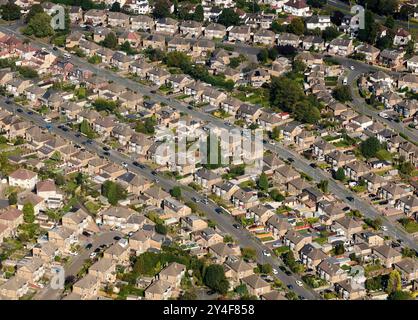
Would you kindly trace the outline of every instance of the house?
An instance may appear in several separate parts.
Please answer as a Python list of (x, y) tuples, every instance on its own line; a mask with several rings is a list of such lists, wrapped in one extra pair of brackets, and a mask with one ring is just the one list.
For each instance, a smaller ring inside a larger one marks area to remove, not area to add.
[(372, 252), (375, 258), (380, 260), (385, 267), (390, 268), (395, 264), (400, 262), (402, 259), (402, 254), (398, 251), (391, 247), (385, 244), (385, 245), (380, 246), (373, 248)]
[(172, 294), (172, 286), (168, 282), (161, 280), (155, 280), (146, 288), (144, 293), (145, 295), (145, 299), (148, 300), (167, 300)]
[(342, 298), (348, 300), (354, 300), (361, 299), (365, 297), (367, 293), (365, 288), (364, 285), (358, 283), (352, 278), (350, 279), (346, 279), (342, 281), (335, 283), (334, 287), (337, 294)]
[(185, 20), (187, 21), (183, 21), (180, 25), (180, 33), (186, 36), (187, 37), (197, 38), (202, 34), (203, 28), (202, 24), (196, 21), (190, 20)]
[(155, 35), (151, 35), (146, 38), (143, 39), (143, 47), (146, 48), (151, 48), (156, 49), (165, 50), (166, 44), (165, 36), (161, 35), (153, 34)]
[(399, 28), (396, 32), (394, 36), (393, 43), (396, 46), (403, 46), (407, 45), (410, 40), (411, 42), (412, 37), (410, 33), (404, 29), (403, 28)]
[(371, 247), (382, 246), (384, 243), (384, 238), (380, 235), (374, 232), (367, 231), (365, 232), (357, 233), (353, 235), (354, 241), (356, 243), (364, 243), (368, 246)]
[(126, 14), (121, 12), (115, 12), (109, 11), (107, 15), (108, 19), (108, 26), (113, 27), (118, 27), (125, 28), (129, 27), (130, 24), (129, 15)]
[(186, 53), (190, 51), (191, 47), (190, 41), (184, 38), (180, 37), (173, 37), (172, 39), (167, 42), (167, 51), (170, 52), (175, 51), (182, 52), (186, 52)]
[(312, 12), (310, 11), (310, 7), (306, 4), (305, 0), (290, 0), (286, 2), (285, 2), (283, 6), (283, 11), (294, 16), (305, 17), (311, 16)]
[(257, 206), (251, 207), (247, 210), (246, 217), (248, 219), (254, 219), (255, 224), (256, 223), (260, 223), (264, 225), (269, 218), (275, 214), (274, 209), (268, 205), (264, 205), (258, 204)]
[(247, 76), (249, 82), (251, 86), (258, 88), (262, 86), (265, 83), (269, 82), (271, 77), (269, 73), (264, 69), (260, 68), (256, 68), (248, 73)]
[(308, 30), (312, 30), (319, 29), (322, 31), (331, 26), (332, 25), (331, 21), (330, 16), (324, 15), (312, 15), (312, 16), (306, 19), (306, 27)]
[(173, 215), (175, 218), (184, 217), (188, 215), (191, 214), (191, 209), (190, 207), (175, 199), (171, 197), (166, 197), (163, 201), (163, 207), (166, 214)]
[(260, 296), (263, 294), (271, 291), (271, 287), (269, 283), (262, 279), (259, 275), (253, 274), (252, 275), (245, 277), (241, 279), (241, 283), (246, 285), (249, 294), (252, 295), (256, 296)]
[(13, 172), (9, 175), (8, 180), (10, 186), (15, 186), (23, 188), (32, 190), (35, 186), (38, 181), (38, 177), (37, 173), (34, 172), (29, 170), (20, 168)]
[(337, 38), (331, 41), (328, 48), (328, 52), (332, 54), (343, 56), (347, 56), (351, 54), (354, 50), (353, 46), (353, 42), (351, 39), (347, 39)]
[(333, 283), (340, 282), (346, 279), (347, 277), (347, 273), (342, 269), (341, 269), (339, 265), (332, 260), (332, 258), (328, 258), (324, 260), (317, 266), (317, 270), (320, 278), (330, 282)]
[(22, 279), (24, 279), (31, 283), (35, 283), (39, 281), (43, 276), (45, 273), (44, 261), (38, 258), (33, 257), (30, 261), (29, 261), (19, 268), (18, 268), (16, 272), (16, 276)]
[(278, 39), (278, 45), (281, 46), (291, 46), (295, 48), (298, 48), (300, 43), (300, 39), (297, 35), (289, 33), (280, 33)]
[(406, 160), (407, 161), (411, 162), (411, 164), (416, 166), (418, 162), (418, 147), (410, 142), (406, 141), (399, 144), (399, 149), (398, 149), (400, 156), (403, 156)]
[(153, 29), (154, 29), (155, 24), (154, 20), (150, 17), (146, 15), (141, 14), (136, 16), (131, 16), (131, 29), (137, 31), (149, 31)]
[(23, 212), (18, 209), (12, 207), (8, 207), (0, 211), (0, 225), (4, 226), (9, 230), (5, 230), (2, 232), (5, 232), (6, 236), (15, 235), (19, 226), (20, 225), (24, 222), (23, 217)]
[(357, 46), (355, 50), (356, 52), (364, 55), (366, 63), (367, 62), (372, 62), (372, 63), (377, 61), (377, 57), (379, 56), (380, 52), (381, 51), (377, 48), (369, 44), (364, 44)]
[(161, 280), (168, 283), (172, 286), (175, 287), (179, 287), (181, 283), (182, 278), (185, 276), (186, 272), (186, 266), (182, 264), (175, 262), (173, 262), (169, 264), (169, 265), (162, 269), (158, 275), (159, 280)]
[(231, 283), (232, 281), (233, 285), (235, 285), (239, 284), (240, 280), (253, 274), (254, 274), (254, 270), (253, 266), (241, 259), (227, 259), (224, 264), (225, 274), (225, 275)]
[(185, 216), (185, 217), (181, 219), (182, 223), (182, 226), (193, 232), (201, 230), (206, 229), (208, 226), (207, 222), (201, 218), (195, 215), (188, 215), (190, 216)]
[(70, 250), (72, 245), (77, 243), (78, 241), (78, 236), (75, 231), (61, 226), (58, 226), (51, 229), (48, 232), (48, 238), (49, 242), (58, 248), (58, 250), (62, 253), (68, 253)]
[(156, 186), (154, 186), (144, 191), (144, 195), (150, 197), (150, 204), (155, 206), (157, 207), (161, 207), (162, 203), (163, 203), (164, 199), (170, 196), (169, 193), (166, 192), (160, 188)]
[(370, 172), (370, 169), (364, 162), (360, 161), (355, 161), (353, 162), (347, 163), (344, 167), (344, 171), (347, 178), (351, 180), (358, 181), (359, 181), (361, 177)]
[(416, 55), (414, 55), (414, 56), (406, 61), (406, 66), (408, 70), (414, 73), (418, 73), (418, 56)]
[(105, 10), (96, 9), (92, 9), (87, 11), (86, 11), (84, 15), (84, 22), (87, 24), (94, 26), (104, 25), (106, 22), (107, 15)]
[(66, 228), (74, 231), (78, 234), (82, 234), (85, 229), (94, 224), (94, 222), (91, 216), (82, 209), (77, 209), (79, 210), (67, 212), (62, 218), (62, 225)]
[(218, 243), (208, 247), (208, 251), (216, 262), (221, 264), (225, 262), (228, 257), (233, 256), (239, 256), (240, 254), (239, 249), (240, 251), (239, 247), (234, 247), (230, 245), (223, 243)]
[(370, 192), (376, 194), (380, 188), (388, 183), (388, 181), (386, 180), (381, 176), (375, 173), (371, 172), (369, 172), (362, 176), (362, 179), (366, 184), (368, 192)]
[(350, 163), (355, 162), (356, 160), (355, 156), (352, 155), (348, 155), (345, 153), (335, 150), (325, 156), (325, 161), (330, 164), (331, 164), (333, 168), (337, 168), (345, 166)]
[(296, 231), (292, 230), (288, 230), (284, 236), (284, 244), (287, 246), (296, 254), (307, 244), (311, 243), (312, 241), (312, 236), (308, 235), (304, 235)]
[(228, 36), (228, 40), (231, 42), (237, 42), (235, 41), (242, 42), (246, 42), (251, 40), (251, 28), (248, 26), (234, 26), (229, 32)]
[(53, 244), (49, 242), (47, 242), (43, 244), (37, 244), (33, 247), (32, 252), (33, 257), (41, 259), (45, 263), (49, 263), (53, 261), (55, 257), (59, 254), (59, 251), (57, 247)]
[(271, 232), (273, 237), (276, 239), (281, 239), (292, 227), (289, 223), (287, 219), (278, 215), (273, 215), (267, 220), (266, 225), (266, 231), (267, 231)]
[(245, 104), (241, 104), (238, 110), (237, 111), (236, 116), (237, 118), (241, 118), (243, 120), (247, 123), (255, 123), (262, 113), (262, 109), (259, 105), (255, 105), (247, 104), (245, 102)]
[(21, 277), (14, 276), (8, 280), (3, 284), (0, 287), (0, 297), (4, 297), (6, 299), (13, 300), (17, 300), (26, 294), (29, 288), (28, 285), (29, 284), (28, 280), (20, 278)]
[(200, 230), (194, 233), (193, 236), (193, 240), (200, 246), (204, 249), (207, 249), (208, 247), (218, 243), (222, 243), (224, 238), (223, 236), (222, 236), (212, 228), (205, 228), (207, 229)]
[(313, 154), (315, 157), (320, 159), (324, 157), (328, 154), (335, 150), (335, 146), (321, 139), (317, 139), (313, 144)]
[[(324, 41), (321, 37), (317, 36), (309, 36), (309, 35), (302, 38), (301, 45), (304, 51), (305, 50), (310, 50), (312, 49), (318, 51), (323, 51), (325, 48)], [(320, 60), (322, 60), (318, 55), (317, 59), (315, 56), (317, 56), (309, 53), (311, 52), (302, 52), (298, 55), (308, 55), (314, 59), (312, 59), (308, 60), (304, 63), (311, 67), (312, 63), (318, 62), (321, 63)]]
[(212, 51), (213, 52), (215, 49), (215, 44), (213, 41), (201, 38), (202, 39), (197, 40), (192, 46), (192, 56), (197, 59), (208, 57)]
[(403, 58), (405, 53), (406, 52), (389, 49), (386, 49), (382, 50), (379, 56), (379, 63), (384, 66), (389, 68), (396, 69), (400, 68), (403, 64)]
[(116, 264), (112, 259), (106, 258), (101, 258), (96, 262), (92, 265), (90, 267), (88, 271), (88, 274), (94, 276), (99, 282), (104, 283), (113, 283), (116, 279)]
[[(399, 89), (404, 89), (406, 88), (414, 92), (417, 92), (418, 90), (418, 76), (411, 74), (406, 74), (401, 76), (400, 76), (397, 83)], [(416, 100), (413, 101), (416, 103)]]
[(127, 207), (117, 206), (112, 206), (105, 210), (100, 213), (102, 220), (103, 225), (107, 225), (112, 227), (115, 226), (122, 228), (122, 229), (127, 227), (128, 221), (132, 216), (138, 214), (134, 210)]
[(408, 282), (412, 282), (414, 280), (418, 279), (418, 263), (416, 259), (414, 258), (405, 258), (400, 261), (394, 264), (395, 269), (399, 271), (401, 273), (401, 277), (406, 281)]
[(226, 27), (220, 24), (214, 23), (212, 23), (210, 24), (204, 28), (204, 34), (205, 38), (212, 39), (223, 39), (226, 35)]
[(117, 264), (126, 266), (129, 265), (129, 246), (124, 247), (119, 244), (120, 243), (116, 243), (111, 246), (111, 247), (104, 251), (103, 259), (104, 258), (108, 258), (113, 260)]
[(400, 185), (399, 185), (394, 182), (389, 182), (383, 186), (379, 189), (377, 195), (382, 199), (390, 201), (388, 202), (393, 204), (398, 200), (403, 197), (410, 195), (412, 192)]
[(363, 228), (362, 224), (358, 221), (350, 217), (345, 217), (334, 221), (334, 225), (330, 228), (334, 230), (339, 234), (341, 234), (348, 238), (352, 238), (353, 234), (361, 232)]
[(221, 176), (214, 172), (208, 169), (204, 168), (201, 169), (194, 173), (194, 181), (198, 184), (204, 188), (209, 189), (211, 189), (214, 184), (221, 183), (222, 179)]
[(256, 43), (266, 45), (272, 45), (274, 44), (276, 39), (276, 34), (273, 32), (274, 31), (261, 29), (255, 33), (254, 34), (253, 41)]
[(96, 296), (97, 296), (100, 287), (100, 283), (99, 279), (95, 276), (91, 274), (88, 274), (85, 276), (80, 280), (76, 282), (73, 286), (72, 293), (75, 294), (79, 295), (81, 299), (86, 300), (90, 299)]
[(170, 73), (163, 69), (161, 68), (155, 67), (149, 71), (148, 74), (148, 79), (156, 85), (159, 86), (163, 85), (167, 80), (170, 76)]
[(61, 207), (63, 200), (64, 196), (62, 192), (58, 189), (53, 180), (48, 179), (43, 181), (37, 182), (36, 187), (36, 192), (39, 197), (43, 198), (48, 209), (55, 209)]
[(136, 32), (128, 31), (126, 31), (124, 32), (118, 36), (118, 44), (121, 45), (127, 42), (134, 48), (136, 48), (140, 47), (141, 43), (141, 36)]
[(156, 26), (156, 32), (161, 32), (159, 33), (174, 35), (178, 30), (178, 21), (174, 19), (170, 18), (162, 18), (158, 19), (155, 26)]
[(327, 259), (328, 255), (327, 255), (321, 250), (317, 248), (315, 248), (312, 244), (308, 244), (304, 246), (303, 246), (299, 253), (300, 259), (303, 264), (309, 269), (316, 269), (316, 268), (323, 260)]
[(410, 195), (400, 198), (395, 204), (395, 208), (402, 210), (407, 216), (414, 216), (415, 213), (418, 212), (418, 197), (414, 195)]
[(231, 201), (234, 205), (235, 207), (239, 209), (244, 210), (248, 209), (258, 204), (259, 202), (258, 196), (257, 196), (256, 192), (252, 190), (248, 190), (238, 189), (232, 196)]
[(277, 168), (274, 173), (273, 180), (275, 183), (280, 184), (285, 184), (300, 177), (300, 174), (290, 166), (288, 165), (284, 165), (284, 166)]

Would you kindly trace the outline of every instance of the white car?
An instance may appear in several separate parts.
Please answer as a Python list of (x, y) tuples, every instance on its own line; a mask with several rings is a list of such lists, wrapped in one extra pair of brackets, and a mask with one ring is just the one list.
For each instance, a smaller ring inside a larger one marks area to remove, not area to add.
[(382, 226), (381, 229), (386, 232), (387, 230), (388, 232), (388, 228), (386, 226)]
[(379, 116), (385, 119), (388, 119), (389, 118), (388, 114), (384, 113), (385, 112), (381, 112), (380, 111)]
[(262, 252), (264, 256), (270, 257), (271, 256), (270, 252), (266, 251), (268, 250), (263, 250), (263, 252)]
[(273, 273), (273, 274), (277, 275), (278, 274), (278, 270), (274, 268), (272, 269)]
[(125, 162), (124, 163), (123, 161), (122, 166), (126, 168), (128, 167), (128, 164)]
[(95, 258), (97, 254), (95, 253), (97, 252), (93, 252), (90, 254), (90, 258)]
[(351, 67), (350, 65), (350, 69), (353, 70), (356, 68), (352, 65)]
[(296, 280), (296, 284), (301, 287), (302, 285), (303, 287), (303, 284), (300, 280)]

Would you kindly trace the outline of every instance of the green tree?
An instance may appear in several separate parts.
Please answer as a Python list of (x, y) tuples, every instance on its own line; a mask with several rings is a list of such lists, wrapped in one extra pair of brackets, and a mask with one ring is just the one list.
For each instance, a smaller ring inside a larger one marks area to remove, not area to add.
[(102, 58), (96, 54), (94, 54), (94, 55), (88, 58), (88, 62), (92, 64), (98, 64), (102, 62)]
[(119, 12), (121, 11), (121, 7), (120, 3), (116, 1), (116, 2), (113, 3), (110, 9), (111, 12)]
[(194, 21), (203, 22), (204, 18), (204, 10), (202, 6), (200, 4), (196, 6), (195, 11), (192, 16)]
[(170, 195), (175, 198), (178, 199), (180, 199), (182, 194), (181, 188), (177, 186), (173, 187), (170, 191)]
[(165, 235), (166, 235), (168, 231), (167, 226), (162, 223), (157, 223), (155, 226), (155, 231), (160, 234)]
[(17, 20), (20, 19), (21, 15), (21, 8), (17, 5), (10, 1), (8, 3), (1, 6), (0, 8), (2, 19), (9, 21)]
[(285, 200), (285, 197), (277, 190), (279, 189), (272, 189), (270, 192), (270, 197), (275, 201), (281, 202)]
[(92, 138), (93, 134), (93, 131), (88, 122), (86, 119), (82, 119), (84, 120), (80, 123), (80, 131), (81, 133), (86, 135), (88, 138)]
[(25, 203), (22, 210), (23, 214), (24, 221), (27, 223), (33, 223), (35, 220), (35, 215), (34, 208), (33, 204), (29, 203)]
[(352, 99), (350, 88), (348, 85), (339, 85), (335, 87), (332, 93), (333, 97), (338, 100), (338, 101), (343, 102), (351, 101)]
[(102, 45), (107, 48), (114, 49), (118, 46), (118, 41), (116, 36), (114, 32), (111, 32), (107, 34), (102, 42)]
[(32, 5), (28, 13), (26, 14), (25, 19), (25, 23), (29, 23), (29, 22), (35, 15), (39, 13), (43, 13), (44, 12), (43, 7), (39, 4), (36, 4)]
[(167, 0), (157, 0), (154, 5), (153, 16), (156, 18), (162, 18), (170, 16), (170, 12), (171, 2)]
[(224, 270), (223, 266), (216, 264), (212, 264), (207, 267), (205, 271), (204, 278), (204, 282), (206, 286), (222, 294), (226, 294), (229, 288), (229, 283), (225, 276)]
[(241, 251), (242, 257), (247, 260), (255, 260), (256, 256), (256, 250), (250, 247), (244, 247), (246, 248), (242, 248)]
[(261, 273), (266, 274), (271, 274), (273, 270), (272, 266), (270, 265), (272, 264), (267, 263), (265, 264), (263, 264), (259, 265), (259, 269)]
[(292, 19), (292, 20), (288, 26), (287, 29), (288, 32), (301, 36), (305, 31), (305, 27), (304, 22), (302, 18), (297, 17), (297, 18)]
[(388, 29), (393, 29), (395, 26), (395, 21), (393, 17), (394, 16), (389, 15), (391, 16), (386, 17), (385, 24), (384, 22), (385, 27), (390, 28)]
[(246, 285), (244, 284), (240, 284), (242, 285), (239, 285), (234, 289), (235, 293), (236, 293), (241, 296), (249, 295), (248, 294), (248, 289)]
[(404, 291), (398, 290), (400, 291), (395, 291), (391, 293), (388, 297), (388, 300), (412, 300), (413, 298), (411, 294), (412, 293), (406, 292), (408, 291)]
[(318, 183), (318, 187), (322, 192), (327, 193), (328, 193), (328, 187), (329, 183), (328, 180), (322, 180)]
[(258, 183), (258, 188), (263, 191), (268, 191), (269, 186), (269, 182), (266, 174), (264, 173), (266, 172), (262, 172), (260, 176), (257, 185)]
[(268, 59), (269, 55), (268, 50), (264, 48), (263, 49), (262, 48), (258, 54), (257, 53), (257, 58), (259, 62), (264, 63), (266, 63)]
[(102, 186), (102, 193), (108, 200), (111, 205), (117, 205), (118, 201), (126, 198), (127, 195), (126, 192), (122, 186), (114, 182), (110, 181), (106, 181)]
[(223, 9), (221, 14), (219, 15), (218, 22), (219, 23), (227, 27), (232, 26), (236, 26), (240, 24), (240, 19), (239, 15), (232, 9), (230, 8), (227, 8)]
[(401, 290), (401, 284), (402, 286), (401, 280), (401, 276), (399, 272), (400, 271), (394, 270), (389, 273), (389, 276), (386, 288), (386, 292), (389, 294)]
[(335, 174), (335, 179), (340, 181), (344, 181), (346, 177), (345, 178), (345, 173), (343, 168), (338, 168)]
[(344, 245), (341, 243), (339, 243), (335, 246), (334, 251), (336, 255), (342, 255), (345, 251)]
[(377, 152), (381, 149), (381, 145), (379, 141), (376, 137), (370, 137), (364, 141), (360, 144), (360, 150), (362, 154), (365, 158), (370, 158), (375, 156)]
[(23, 33), (26, 35), (33, 35), (36, 37), (41, 38), (51, 36), (55, 33), (51, 25), (51, 18), (47, 13), (43, 12), (34, 15), (30, 20), (26, 28), (23, 29)]
[(336, 27), (334, 26), (328, 26), (330, 27), (326, 27), (325, 30), (322, 31), (322, 38), (327, 42), (328, 42), (338, 37), (340, 33)]
[(10, 205), (16, 205), (18, 200), (17, 193), (18, 192), (11, 192), (8, 197), (9, 206)]

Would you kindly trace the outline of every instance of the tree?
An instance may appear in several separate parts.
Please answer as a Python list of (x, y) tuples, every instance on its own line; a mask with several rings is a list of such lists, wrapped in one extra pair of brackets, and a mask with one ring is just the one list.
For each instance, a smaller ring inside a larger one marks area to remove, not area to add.
[(336, 255), (340, 255), (344, 254), (345, 250), (344, 245), (341, 243), (339, 243), (335, 246), (334, 251)]
[(328, 184), (329, 184), (328, 180), (322, 180), (318, 183), (318, 187), (322, 192), (327, 193), (328, 193)]
[(256, 250), (250, 247), (246, 247), (241, 249), (241, 252), (243, 259), (250, 260), (255, 260), (256, 256)]
[(10, 205), (16, 205), (18, 200), (17, 193), (18, 192), (11, 192), (8, 197), (9, 206)]
[(24, 221), (27, 223), (33, 223), (35, 220), (35, 215), (34, 208), (33, 204), (29, 203), (25, 203), (22, 210), (23, 214)]
[(102, 62), (102, 58), (96, 54), (94, 54), (94, 55), (88, 58), (88, 62), (92, 64), (98, 64)]
[(376, 43), (376, 47), (380, 49), (381, 50), (388, 49), (392, 48), (393, 44), (393, 35), (388, 34), (384, 36), (377, 39)]
[(281, 202), (285, 200), (285, 197), (277, 190), (279, 189), (272, 189), (270, 192), (270, 197), (275, 201)]
[(116, 48), (118, 44), (118, 40), (114, 32), (109, 32), (105, 37), (102, 43), (104, 47), (112, 49), (114, 49)]
[(237, 286), (234, 290), (238, 295), (243, 296), (248, 295), (248, 290), (247, 286), (243, 283), (243, 284)]
[(360, 144), (360, 150), (363, 156), (368, 159), (369, 158), (374, 157), (378, 151), (382, 148), (380, 143), (378, 139), (375, 137), (370, 137), (364, 141)]
[(374, 45), (377, 35), (378, 26), (376, 22), (372, 12), (370, 10), (366, 10), (365, 13), (365, 27), (364, 29), (360, 29), (358, 33), (357, 38), (361, 41), (367, 42)]
[(120, 3), (116, 1), (116, 2), (113, 3), (110, 9), (111, 12), (119, 12), (121, 11), (121, 7)]
[(304, 62), (298, 59), (295, 59), (292, 64), (292, 70), (297, 73), (301, 73), (305, 71), (307, 66), (306, 65)]
[(166, 0), (157, 0), (154, 5), (153, 16), (156, 18), (161, 18), (168, 17), (170, 14), (170, 9), (171, 5), (170, 1)]
[(8, 2), (8, 3), (1, 6), (0, 8), (2, 19), (6, 20), (7, 21), (17, 20), (20, 19), (21, 15), (21, 7), (11, 2)]
[(264, 48), (260, 50), (260, 51), (257, 55), (257, 59), (259, 62), (266, 63), (268, 59), (269, 55), (268, 50)]
[(166, 226), (162, 223), (157, 223), (155, 226), (155, 231), (160, 234), (165, 235), (166, 235), (168, 231)]
[(117, 183), (110, 181), (106, 181), (102, 186), (102, 194), (108, 199), (109, 203), (113, 205), (117, 205), (118, 201), (124, 199), (126, 199), (127, 193), (126, 195), (126, 190), (120, 185)]
[(192, 16), (192, 18), (194, 21), (203, 22), (204, 20), (204, 10), (202, 6), (200, 4), (196, 6), (195, 11)]
[(232, 9), (230, 8), (225, 8), (219, 16), (218, 20), (218, 24), (219, 23), (227, 27), (232, 26), (236, 26), (240, 24), (240, 19), (239, 15)]
[(170, 191), (170, 195), (175, 198), (178, 199), (180, 199), (182, 194), (181, 188), (177, 186), (173, 187)]
[(54, 34), (54, 30), (51, 25), (51, 18), (47, 13), (43, 12), (34, 15), (29, 22), (26, 28), (23, 29), (23, 33), (26, 35), (33, 35), (36, 37), (41, 38), (51, 36)]
[(321, 8), (325, 5), (327, 1), (325, 0), (307, 0), (306, 3), (310, 6), (316, 8)]
[(263, 264), (259, 265), (259, 269), (261, 273), (265, 274), (269, 274), (272, 273), (272, 268), (271, 264), (267, 263), (265, 264)]
[(338, 10), (334, 10), (330, 18), (331, 18), (331, 22), (337, 26), (340, 26), (342, 22), (344, 15), (344, 13)]
[(203, 280), (205, 285), (214, 290), (222, 294), (226, 294), (229, 288), (229, 283), (225, 276), (224, 270), (223, 266), (216, 264), (212, 264), (207, 267), (205, 271), (204, 278)]
[(38, 72), (34, 69), (30, 67), (24, 66), (20, 66), (18, 69), (19, 74), (24, 78), (29, 79), (34, 79), (38, 77)]
[(350, 88), (348, 85), (339, 85), (335, 87), (332, 93), (333, 97), (339, 101), (344, 103), (345, 102), (352, 100), (352, 98)]
[(265, 192), (268, 191), (269, 186), (269, 182), (266, 174), (264, 173), (266, 172), (262, 172), (260, 176), (257, 184), (259, 189)]
[(346, 177), (345, 178), (345, 173), (344, 169), (340, 167), (341, 168), (338, 168), (335, 174), (335, 179), (340, 181), (344, 181)]
[(303, 19), (301, 18), (294, 18), (288, 26), (287, 29), (288, 32), (295, 34), (300, 36), (301, 35), (305, 32), (305, 28)]
[(29, 23), (29, 22), (36, 14), (44, 12), (44, 11), (43, 7), (39, 4), (34, 4), (26, 15), (25, 18), (25, 23)]
[(330, 27), (326, 27), (325, 30), (322, 31), (322, 38), (327, 42), (328, 42), (338, 37), (340, 33), (336, 27), (334, 26), (328, 26)]
[(90, 125), (86, 119), (82, 119), (84, 120), (80, 123), (80, 131), (81, 133), (86, 135), (88, 138), (92, 138), (93, 134), (93, 131)]
[(401, 276), (399, 272), (400, 271), (394, 270), (389, 273), (389, 276), (386, 288), (386, 292), (389, 294), (401, 290), (402, 283), (401, 282)]
[(404, 291), (398, 290), (400, 291), (395, 291), (391, 293), (388, 297), (388, 300), (412, 300), (413, 298), (411, 294), (412, 293), (406, 292), (408, 291)]
[(390, 29), (393, 29), (395, 26), (395, 21), (393, 17), (393, 16), (390, 15), (389, 17), (388, 15), (385, 21), (384, 26)]

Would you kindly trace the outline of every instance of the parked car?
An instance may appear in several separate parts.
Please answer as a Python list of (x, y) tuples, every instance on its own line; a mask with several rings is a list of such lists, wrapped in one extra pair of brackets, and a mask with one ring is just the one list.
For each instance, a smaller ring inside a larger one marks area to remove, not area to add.
[(91, 244), (93, 243), (89, 243), (84, 247), (88, 250), (91, 249), (93, 245)]
[(271, 256), (270, 252), (266, 251), (268, 250), (264, 250), (262, 251), (263, 255), (268, 257)]
[(233, 224), (233, 227), (237, 229), (240, 229), (242, 227), (238, 224)]
[(301, 287), (302, 285), (303, 287), (303, 283), (299, 280), (297, 280), (295, 281), (297, 285)]
[(96, 252), (92, 252), (90, 255), (90, 258), (95, 258), (97, 254)]

